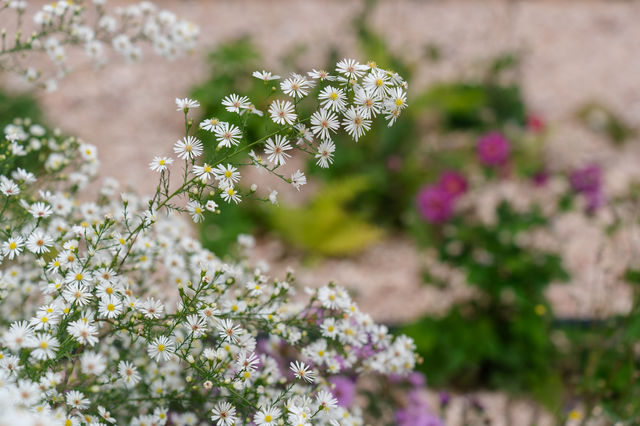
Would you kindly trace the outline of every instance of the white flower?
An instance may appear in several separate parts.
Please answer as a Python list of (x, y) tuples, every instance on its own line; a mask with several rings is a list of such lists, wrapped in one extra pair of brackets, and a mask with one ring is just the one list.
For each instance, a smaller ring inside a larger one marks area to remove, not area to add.
[(281, 90), (286, 94), (294, 98), (301, 98), (307, 95), (308, 91), (311, 87), (311, 83), (304, 77), (298, 74), (292, 74), (291, 76), (280, 83)]
[(292, 174), (290, 180), (291, 180), (291, 184), (299, 191), (301, 186), (306, 184), (307, 182), (306, 177), (302, 171), (298, 170), (296, 172)]
[(253, 419), (254, 423), (258, 426), (274, 426), (278, 424), (277, 421), (281, 414), (281, 411), (276, 407), (271, 407), (267, 408), (263, 408), (255, 415)]
[(168, 361), (172, 356), (175, 347), (172, 340), (165, 336), (159, 336), (152, 341), (148, 346), (147, 350), (149, 357), (157, 361), (161, 360)]
[(311, 124), (311, 128), (314, 134), (324, 140), (331, 139), (330, 131), (335, 133), (339, 127), (339, 121), (337, 115), (334, 113), (321, 108), (321, 109), (313, 113), (310, 119)]
[(250, 99), (246, 96), (241, 97), (234, 93), (227, 96), (221, 101), (222, 105), (226, 107), (225, 109), (230, 112), (240, 113), (242, 109), (246, 109), (250, 104)]
[(301, 362), (296, 361), (290, 363), (290, 370), (294, 372), (295, 377), (298, 379), (304, 380), (310, 383), (313, 383), (315, 379), (315, 373), (308, 368), (310, 367)]
[(237, 191), (232, 187), (223, 188), (223, 189), (221, 193), (221, 196), (223, 200), (230, 203), (232, 201), (237, 204), (241, 201), (241, 198)]
[(4, 180), (0, 181), (0, 192), (7, 196), (12, 196), (16, 195), (20, 193), (20, 189), (16, 183), (11, 180), (7, 179), (8, 180)]
[(78, 391), (74, 390), (68, 392), (66, 396), (66, 403), (72, 408), (80, 410), (87, 408), (91, 402), (85, 397), (85, 395)]
[(122, 303), (117, 297), (113, 296), (108, 296), (100, 299), (98, 311), (101, 316), (105, 318), (112, 319), (118, 317), (122, 312)]
[(192, 200), (187, 204), (186, 208), (195, 223), (199, 223), (200, 222), (204, 219), (204, 215), (203, 214), (204, 210), (202, 206), (198, 201)]
[(284, 100), (276, 100), (271, 103), (269, 108), (269, 112), (273, 121), (278, 124), (293, 124), (297, 118), (293, 104), (291, 102)]
[(333, 81), (337, 78), (335, 76), (331, 76), (327, 71), (323, 70), (319, 70), (313, 69), (312, 71), (307, 73), (308, 76), (314, 79), (316, 79), (322, 81)]
[(262, 70), (263, 71), (254, 71), (252, 74), (253, 77), (263, 80), (263, 81), (267, 82), (271, 80), (275, 80), (280, 79), (280, 76), (276, 75), (272, 75), (272, 74), (273, 73)]
[(380, 97), (373, 95), (370, 90), (361, 88), (357, 88), (355, 91), (354, 103), (358, 108), (364, 118), (368, 118), (375, 117), (379, 113), (381, 108)]
[(218, 207), (218, 205), (215, 201), (211, 200), (209, 200), (205, 205), (206, 210), (210, 211), (211, 212), (215, 212)]
[(36, 229), (28, 238), (26, 242), (26, 246), (28, 250), (35, 254), (40, 254), (49, 252), (49, 247), (51, 247), (53, 243), (53, 239), (48, 235), (44, 234), (40, 229)]
[(233, 426), (236, 422), (236, 410), (234, 406), (227, 402), (220, 402), (212, 409), (212, 413), (211, 420), (218, 426)]
[(55, 356), (55, 354), (59, 347), (59, 341), (55, 337), (50, 335), (46, 333), (39, 333), (33, 337), (31, 345), (34, 349), (31, 354), (32, 357), (38, 360), (42, 360), (53, 359)]
[(155, 156), (151, 163), (149, 163), (149, 166), (152, 171), (161, 172), (167, 169), (167, 166), (171, 165), (173, 163), (173, 159), (169, 157), (163, 157)]
[(346, 107), (346, 97), (343, 90), (339, 88), (335, 88), (331, 86), (327, 86), (319, 93), (318, 97), (321, 101), (321, 106), (329, 110), (338, 112), (343, 111)]
[(270, 138), (266, 140), (265, 154), (268, 156), (268, 160), (276, 166), (285, 165), (287, 158), (291, 158), (291, 155), (285, 152), (292, 149), (292, 148), (287, 140), (283, 136), (279, 135), (275, 135), (274, 139)]
[(228, 163), (225, 167), (220, 163), (213, 171), (215, 179), (219, 182), (219, 187), (224, 189), (225, 188), (232, 187), (240, 180), (241, 176), (237, 168)]
[(214, 132), (216, 128), (220, 125), (221, 122), (216, 118), (209, 118), (211, 119), (206, 119), (202, 121), (199, 125), (200, 128), (213, 132)]
[(219, 143), (218, 146), (229, 147), (237, 145), (242, 137), (242, 131), (236, 126), (232, 124), (226, 122), (222, 122), (213, 130)]
[(7, 241), (3, 243), (2, 248), (2, 252), (4, 256), (9, 258), (10, 260), (21, 253), (23, 249), (24, 244), (24, 240), (20, 235), (15, 237), (10, 237)]
[(98, 331), (96, 327), (91, 323), (82, 319), (80, 319), (69, 323), (67, 329), (68, 333), (76, 339), (79, 343), (83, 344), (87, 344), (93, 346), (99, 342), (98, 335)]
[(368, 70), (368, 66), (361, 64), (354, 60), (345, 58), (336, 65), (336, 71), (344, 75), (349, 78), (358, 78), (362, 76), (364, 72)]
[(278, 193), (279, 192), (275, 190), (271, 190), (268, 197), (270, 202), (275, 205), (279, 204), (278, 203), (277, 197)]
[(206, 163), (205, 163), (201, 166), (195, 165), (193, 168), (193, 172), (196, 177), (200, 178), (200, 180), (204, 183), (206, 183), (210, 178), (213, 173), (213, 167)]
[(137, 371), (137, 367), (127, 361), (120, 361), (118, 365), (118, 372), (120, 376), (123, 383), (128, 387), (133, 387), (140, 381), (141, 377)]
[(363, 87), (374, 96), (379, 96), (383, 95), (386, 91), (389, 81), (389, 75), (385, 72), (378, 69), (374, 69), (363, 79), (362, 84)]
[(186, 113), (191, 109), (200, 107), (200, 105), (198, 101), (187, 98), (183, 98), (183, 99), (176, 98), (175, 101), (177, 107), (177, 111), (182, 111)]
[(181, 140), (177, 141), (174, 147), (174, 151), (180, 159), (188, 160), (186, 159), (192, 160), (198, 157), (202, 154), (203, 150), (203, 146), (201, 141), (196, 138), (192, 136), (187, 136)]
[(328, 168), (333, 162), (333, 154), (335, 150), (335, 144), (331, 140), (327, 140), (320, 143), (318, 147), (318, 152), (314, 155), (317, 160), (316, 164), (323, 168)]
[(345, 116), (343, 121), (343, 125), (345, 129), (353, 138), (357, 142), (364, 133), (370, 129), (371, 124), (371, 120), (365, 118), (360, 110), (352, 107), (345, 112)]

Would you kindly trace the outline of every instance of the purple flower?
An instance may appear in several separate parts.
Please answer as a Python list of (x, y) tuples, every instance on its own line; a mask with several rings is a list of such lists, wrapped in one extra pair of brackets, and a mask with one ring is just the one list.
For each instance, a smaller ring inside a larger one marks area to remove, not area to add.
[(334, 376), (329, 378), (329, 382), (334, 386), (331, 392), (337, 400), (339, 405), (343, 407), (348, 408), (352, 403), (355, 397), (355, 393), (356, 387), (354, 381), (347, 377), (341, 376)]
[(453, 214), (453, 210), (455, 198), (447, 191), (443, 189), (440, 185), (425, 186), (418, 194), (417, 199), (417, 207), (424, 220), (433, 223), (440, 223), (449, 219)]
[(510, 152), (510, 145), (508, 140), (499, 132), (491, 132), (479, 138), (477, 145), (477, 154), (480, 161), (484, 164), (490, 166), (496, 166), (503, 165), (508, 159)]
[(537, 172), (532, 176), (532, 180), (535, 186), (541, 187), (546, 185), (549, 179), (549, 173), (545, 170), (544, 169)]
[(571, 185), (576, 192), (583, 194), (586, 200), (587, 206), (586, 205), (587, 211), (592, 212), (604, 204), (605, 198), (602, 189), (602, 175), (601, 168), (596, 164), (591, 164), (582, 168), (574, 170), (569, 177)]
[(448, 192), (451, 196), (455, 198), (465, 193), (467, 189), (468, 184), (464, 176), (459, 173), (455, 171), (446, 171), (441, 174), (439, 179), (438, 184), (442, 189)]
[(396, 420), (396, 424), (399, 426), (443, 426), (443, 421), (431, 412), (427, 403), (424, 398), (420, 395), (419, 391), (412, 391), (409, 395), (406, 406), (404, 408), (397, 410), (395, 414)]
[(596, 164), (591, 164), (582, 168), (574, 170), (570, 175), (570, 181), (574, 190), (581, 193), (590, 192), (599, 190), (601, 186), (601, 168)]

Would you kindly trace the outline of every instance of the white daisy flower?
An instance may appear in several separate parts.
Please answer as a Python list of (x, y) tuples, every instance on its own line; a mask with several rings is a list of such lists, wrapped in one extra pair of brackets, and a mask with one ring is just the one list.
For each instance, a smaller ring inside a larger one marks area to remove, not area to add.
[(153, 160), (149, 164), (149, 166), (152, 171), (161, 172), (167, 169), (167, 166), (171, 165), (173, 163), (173, 159), (169, 157), (163, 157), (155, 156)]
[(338, 112), (343, 111), (346, 107), (346, 97), (343, 89), (327, 86), (319, 93), (318, 97), (321, 101), (321, 106), (329, 110)]
[(230, 112), (241, 113), (241, 109), (244, 109), (250, 105), (250, 101), (248, 97), (244, 96), (240, 97), (240, 96), (234, 93), (225, 97), (222, 101), (222, 105), (226, 107), (225, 109)]
[(284, 100), (276, 100), (272, 102), (269, 108), (269, 112), (273, 121), (278, 124), (293, 124), (297, 118), (293, 104), (291, 102)]
[(192, 136), (188, 136), (176, 142), (174, 146), (174, 151), (180, 159), (187, 160), (192, 160), (198, 157), (202, 154), (203, 150), (203, 146), (201, 141), (196, 138)]
[(232, 124), (226, 122), (222, 122), (213, 130), (216, 136), (217, 141), (219, 142), (218, 147), (223, 146), (229, 148), (229, 147), (237, 145), (242, 137), (242, 131), (236, 126)]
[(367, 65), (360, 64), (360, 63), (352, 59), (347, 59), (345, 58), (336, 65), (336, 71), (342, 74), (351, 79), (355, 79), (360, 77), (369, 69)]
[(292, 148), (286, 138), (280, 135), (276, 135), (273, 139), (271, 138), (267, 139), (266, 144), (265, 151), (265, 155), (267, 155), (270, 162), (276, 166), (284, 165), (287, 159), (292, 156), (285, 151), (291, 150)]
[(166, 361), (170, 360), (173, 354), (175, 347), (173, 341), (169, 338), (165, 336), (159, 336), (152, 341), (148, 346), (147, 350), (149, 357), (157, 361), (163, 360)]
[(296, 171), (296, 172), (292, 174), (290, 180), (291, 180), (291, 184), (299, 191), (301, 186), (306, 184), (307, 182), (306, 175), (305, 177), (304, 173), (299, 170)]
[(343, 121), (343, 125), (345, 129), (348, 133), (357, 142), (364, 133), (370, 129), (371, 124), (371, 120), (365, 118), (360, 110), (353, 107), (350, 107), (345, 113)]
[(318, 159), (316, 164), (323, 168), (328, 168), (333, 162), (333, 154), (335, 151), (335, 144), (331, 140), (327, 140), (320, 143), (318, 147), (318, 151), (314, 157)]
[(313, 113), (310, 119), (311, 124), (311, 128), (314, 134), (324, 140), (328, 140), (331, 136), (330, 132), (336, 132), (339, 127), (339, 120), (336, 114), (321, 108), (321, 109)]
[(200, 105), (198, 101), (187, 98), (183, 98), (183, 99), (176, 98), (175, 101), (177, 107), (177, 111), (182, 111), (186, 113), (191, 109), (197, 108), (201, 106)]
[(270, 72), (263, 70), (261, 71), (254, 71), (252, 74), (253, 77), (260, 79), (266, 82), (267, 82), (271, 80), (275, 80), (280, 79), (280, 76), (276, 75), (274, 75)]
[(194, 223), (198, 223), (205, 219), (203, 213), (204, 209), (198, 201), (193, 200), (186, 204), (186, 208), (188, 212), (191, 216)]

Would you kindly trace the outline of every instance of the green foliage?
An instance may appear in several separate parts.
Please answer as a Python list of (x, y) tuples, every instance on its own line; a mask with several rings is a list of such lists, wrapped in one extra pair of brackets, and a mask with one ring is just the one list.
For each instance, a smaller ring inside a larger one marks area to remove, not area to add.
[(335, 184), (325, 186), (307, 205), (300, 207), (274, 207), (267, 209), (267, 220), (271, 228), (284, 238), (290, 244), (306, 251), (326, 256), (341, 256), (348, 255), (361, 250), (380, 239), (383, 233), (381, 229), (368, 223), (356, 215), (348, 212), (346, 208), (347, 204), (354, 199), (356, 195), (365, 189), (370, 185), (365, 178), (352, 177)]
[(591, 129), (607, 138), (613, 143), (617, 145), (621, 145), (629, 139), (635, 136), (633, 128), (605, 106), (596, 102), (592, 102), (586, 104), (578, 110), (577, 115), (578, 119)]
[[(42, 123), (42, 113), (36, 99), (30, 93), (22, 93), (14, 94), (0, 89), (0, 130), (4, 130), (7, 125), (15, 123), (17, 119), (19, 123), (25, 118), (30, 119), (26, 122), (35, 122)], [(48, 154), (48, 149), (41, 150), (28, 150), (27, 155), (20, 157), (10, 156), (3, 158), (0, 162), (0, 174), (5, 174), (9, 170), (13, 170), (17, 167), (36, 171), (41, 168)], [(0, 155), (4, 154), (9, 148), (9, 143), (3, 140), (0, 144)], [(51, 129), (47, 129), (48, 134)]]
[(516, 212), (503, 202), (497, 210), (497, 223), (492, 226), (475, 223), (462, 214), (445, 227), (431, 227), (420, 235), (437, 248), (440, 259), (465, 271), (468, 284), (476, 288), (481, 294), (474, 300), (457, 304), (442, 318), (425, 317), (402, 330), (415, 339), (419, 352), (425, 361), (422, 367), (434, 384), (451, 386), (465, 390), (480, 387), (500, 388), (515, 393), (530, 393), (551, 406), (562, 388), (550, 362), (557, 355), (550, 339), (550, 309), (543, 293), (549, 283), (567, 278), (558, 255), (522, 247), (516, 242), (518, 234), (545, 224), (545, 219), (534, 209), (528, 212)]

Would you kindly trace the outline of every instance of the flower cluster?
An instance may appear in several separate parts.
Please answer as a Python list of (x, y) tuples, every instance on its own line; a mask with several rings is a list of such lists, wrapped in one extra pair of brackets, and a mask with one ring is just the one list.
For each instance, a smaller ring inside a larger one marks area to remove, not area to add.
[[(22, 75), (29, 82), (53, 90), (57, 87), (57, 79), (68, 73), (71, 68), (68, 58), (66, 46), (74, 45), (83, 47), (86, 54), (95, 65), (102, 66), (108, 61), (109, 47), (130, 61), (140, 60), (143, 53), (141, 42), (145, 41), (150, 43), (157, 54), (170, 59), (193, 49), (199, 30), (196, 25), (188, 21), (181, 19), (172, 12), (160, 9), (149, 1), (116, 8), (109, 12), (105, 6), (106, 0), (93, 0), (95, 10), (90, 12), (84, 3), (70, 0), (63, 0), (42, 6), (33, 16), (34, 31), (26, 27), (24, 16), (27, 9), (27, 1), (5, 1), (0, 8), (0, 14), (6, 9), (14, 9), (17, 21), (15, 38), (10, 38), (12, 44), (5, 44), (5, 33), (0, 53), (0, 69), (10, 70)], [(26, 56), (26, 62), (33, 62), (29, 56), (38, 53), (46, 54), (58, 69), (56, 75), (44, 77), (40, 69), (21, 64)], [(27, 38), (22, 35), (30, 34)]]
[[(272, 93), (264, 102), (267, 114), (261, 110), (246, 96), (231, 94), (222, 100), (221, 107), (237, 116), (237, 122), (222, 121), (215, 117), (202, 120), (196, 128), (188, 113), (199, 107), (199, 103), (191, 99), (176, 99), (177, 110), (184, 112), (186, 135), (174, 144), (174, 154), (184, 162), (185, 186), (180, 190), (192, 194), (186, 208), (195, 222), (201, 222), (205, 210), (216, 211), (218, 205), (217, 194), (224, 202), (239, 203), (244, 196), (255, 196), (257, 184), (247, 185), (250, 189), (244, 192), (239, 186), (242, 176), (238, 167), (247, 163), (233, 164), (232, 160), (240, 151), (249, 150), (249, 163), (276, 176), (299, 190), (306, 182), (306, 175), (300, 169), (286, 177), (279, 171), (292, 156), (295, 151), (312, 156), (319, 167), (328, 168), (333, 163), (336, 150), (332, 137), (341, 127), (357, 142), (371, 127), (373, 118), (382, 113), (391, 126), (406, 106), (406, 83), (398, 74), (379, 68), (373, 63), (363, 65), (351, 59), (346, 59), (336, 64), (336, 76), (324, 71), (312, 71), (306, 76), (294, 74), (280, 83), (282, 94)], [(173, 157), (157, 156), (149, 165), (150, 169), (161, 173), (161, 192), (167, 196), (169, 190), (167, 176), (174, 161)], [(264, 137), (254, 141), (248, 140), (245, 128), (249, 119), (262, 120), (269, 133)], [(300, 99), (311, 95), (313, 89), (320, 107), (308, 117), (301, 117), (296, 108)], [(211, 132), (218, 143), (213, 157), (207, 157), (203, 143), (194, 132)], [(281, 78), (266, 71), (255, 71), (253, 75), (266, 83)], [(277, 203), (277, 192), (272, 191), (266, 199)]]
[[(268, 114), (278, 129), (258, 141), (247, 142), (240, 126), (211, 119), (200, 124), (201, 131), (215, 132), (220, 144), (209, 164), (197, 162), (204, 150), (203, 143), (189, 132), (195, 128), (188, 112), (199, 105), (191, 99), (177, 99), (177, 107), (185, 116), (185, 137), (173, 146), (176, 155), (185, 165), (179, 189), (169, 190), (173, 158), (156, 156), (149, 167), (161, 173), (157, 191), (150, 199), (119, 191), (117, 182), (107, 178), (95, 199), (81, 191), (98, 171), (97, 148), (24, 120), (6, 128), (2, 151), (7, 153), (0, 173), (0, 313), (0, 417), (3, 423), (79, 425), (134, 424), (167, 424), (190, 425), (210, 420), (217, 425), (345, 425), (362, 423), (361, 413), (341, 406), (332, 393), (331, 376), (364, 374), (401, 375), (411, 372), (416, 362), (413, 341), (405, 336), (395, 337), (360, 310), (344, 289), (334, 284), (298, 293), (292, 272), (281, 278), (269, 277), (267, 267), (254, 267), (246, 261), (226, 262), (201, 246), (180, 213), (187, 212), (196, 223), (217, 208), (216, 195), (229, 202), (240, 201), (240, 166), (253, 164), (272, 172), (285, 163), (296, 137), (301, 151), (308, 152), (314, 141), (295, 112), (295, 101), (314, 85), (314, 81), (295, 74), (281, 86), (295, 98), (271, 100)], [(309, 133), (320, 138), (319, 146), (330, 142), (336, 114), (343, 117), (345, 129), (356, 139), (367, 129), (372, 115), (386, 113), (391, 123), (406, 103), (398, 75), (350, 61), (342, 61), (335, 78), (326, 74), (319, 80), (333, 84), (320, 89), (319, 124)], [(244, 97), (230, 96), (224, 104), (242, 116), (260, 113)], [(267, 161), (251, 150), (248, 162), (234, 162), (240, 152), (263, 145)], [(18, 160), (27, 153), (34, 153), (42, 163), (26, 170)], [(305, 182), (304, 174), (299, 171), (286, 180), (298, 188)], [(362, 92), (374, 100), (367, 114), (365, 105), (355, 105)], [(324, 128), (322, 116), (332, 122)]]

